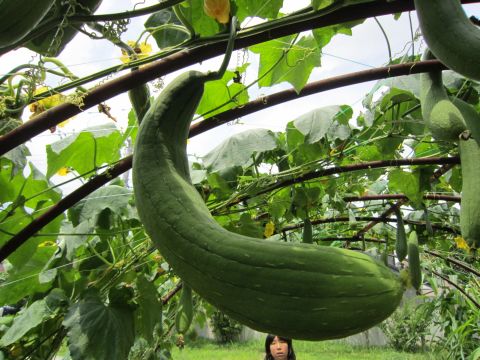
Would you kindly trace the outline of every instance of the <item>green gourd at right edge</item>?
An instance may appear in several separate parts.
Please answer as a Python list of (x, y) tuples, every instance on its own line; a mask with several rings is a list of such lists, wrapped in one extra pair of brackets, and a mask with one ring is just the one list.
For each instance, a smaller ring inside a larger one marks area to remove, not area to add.
[(423, 37), (428, 46), (436, 57), (449, 68), (465, 77), (480, 81), (480, 29), (471, 22), (464, 11), (460, 0), (414, 0), (415, 7)]

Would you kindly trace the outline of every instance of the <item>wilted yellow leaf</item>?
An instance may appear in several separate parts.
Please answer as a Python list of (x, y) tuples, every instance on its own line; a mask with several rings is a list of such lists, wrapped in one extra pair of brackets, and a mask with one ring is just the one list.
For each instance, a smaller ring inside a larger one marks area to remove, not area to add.
[(222, 24), (227, 24), (230, 20), (230, 0), (204, 0), (204, 10), (207, 15)]
[(275, 228), (275, 227), (274, 223), (270, 221), (265, 225), (264, 236), (267, 238), (273, 235)]

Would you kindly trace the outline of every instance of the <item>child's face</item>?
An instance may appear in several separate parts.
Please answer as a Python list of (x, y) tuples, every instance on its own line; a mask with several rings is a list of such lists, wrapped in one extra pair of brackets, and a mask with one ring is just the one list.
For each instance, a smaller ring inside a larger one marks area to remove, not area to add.
[(274, 360), (287, 360), (288, 354), (288, 343), (285, 341), (275, 336), (275, 337), (270, 345), (270, 350), (272, 357), (273, 355)]

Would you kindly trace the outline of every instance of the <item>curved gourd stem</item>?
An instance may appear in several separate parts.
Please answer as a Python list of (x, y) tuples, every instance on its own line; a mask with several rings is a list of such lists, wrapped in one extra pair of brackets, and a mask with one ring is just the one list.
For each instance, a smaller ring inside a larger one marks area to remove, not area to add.
[(185, 27), (189, 33), (190, 39), (194, 39), (196, 36), (195, 30), (191, 24), (186, 18), (182, 12), (178, 4), (174, 6), (173, 7), (173, 11), (174, 13), (180, 21)]
[(236, 36), (237, 31), (237, 27), (238, 21), (236, 16), (233, 16), (231, 20), (230, 27), (230, 33), (225, 54), (224, 58), (220, 67), (218, 71), (214, 72), (207, 73), (207, 80), (218, 80), (222, 78), (226, 71), (234, 48), (234, 44)]

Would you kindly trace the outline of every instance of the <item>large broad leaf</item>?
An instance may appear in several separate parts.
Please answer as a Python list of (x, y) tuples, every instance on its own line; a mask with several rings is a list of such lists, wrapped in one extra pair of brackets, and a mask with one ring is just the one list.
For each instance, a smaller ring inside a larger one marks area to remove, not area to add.
[(251, 129), (232, 136), (227, 139), (207, 154), (203, 159), (205, 165), (211, 172), (235, 166), (245, 166), (252, 163), (252, 158), (255, 154), (259, 154), (266, 151), (274, 150), (277, 146), (277, 141), (273, 132), (265, 129)]
[(156, 287), (146, 279), (144, 275), (138, 276), (136, 281), (138, 297), (137, 298), (138, 307), (135, 313), (135, 327), (137, 334), (151, 342), (154, 340), (154, 333), (161, 330), (162, 316), (162, 303), (159, 299)]
[(348, 121), (352, 114), (352, 109), (348, 106), (338, 106), (334, 105), (313, 110), (301, 116), (294, 121), (294, 125), (305, 137), (305, 142), (311, 144), (316, 143), (325, 138), (326, 138), (330, 141), (338, 139), (343, 140), (347, 139), (350, 134), (350, 127), (347, 125)]
[(297, 42), (293, 43), (295, 36), (288, 36), (286, 37), (274, 40), (250, 47), (251, 51), (260, 55), (259, 78), (259, 86), (263, 87), (267, 87), (284, 82), (290, 83), (298, 93), (305, 86), (313, 69), (321, 65), (321, 52), (313, 36), (303, 37)]
[(94, 169), (103, 164), (108, 164), (120, 159), (120, 149), (122, 142), (122, 135), (113, 124), (108, 124), (89, 128), (81, 132), (46, 146), (48, 163), (47, 176), (48, 179), (64, 167), (69, 167), (82, 174)]
[[(196, 112), (201, 115), (205, 114), (204, 117), (210, 117), (216, 114), (244, 104), (250, 100), (245, 86), (241, 83), (232, 82), (232, 79), (237, 75), (233, 72), (227, 70), (222, 79), (215, 81), (210, 81), (205, 84), (205, 90)], [(244, 73), (249, 64), (238, 69), (240, 74)]]
[(74, 226), (78, 226), (82, 222), (90, 220), (94, 223), (97, 222), (100, 215), (104, 210), (108, 209), (112, 212), (120, 215), (124, 215), (128, 213), (129, 202), (131, 199), (132, 194), (131, 190), (121, 186), (115, 185), (110, 185), (101, 188), (92, 193), (69, 210), (69, 218), (72, 222)]
[(272, 19), (277, 18), (280, 10), (283, 4), (283, 0), (260, 1), (256, 0), (235, 0), (238, 9), (236, 14), (241, 23), (245, 18), (250, 17), (257, 17), (267, 19)]
[(159, 48), (161, 49), (177, 45), (188, 39), (189, 35), (185, 31), (167, 26), (170, 25), (183, 26), (182, 24), (175, 14), (171, 9), (165, 9), (151, 15), (144, 24), (145, 28), (149, 31), (155, 40)]
[(85, 298), (74, 304), (70, 307), (63, 323), (68, 332), (68, 345), (72, 359), (77, 360), (95, 359), (96, 360), (109, 360), (113, 359), (118, 360), (127, 359), (130, 349), (134, 342), (135, 335), (134, 331), (133, 310), (126, 304), (123, 306), (117, 303), (108, 305), (104, 304), (97, 293), (91, 292)]

